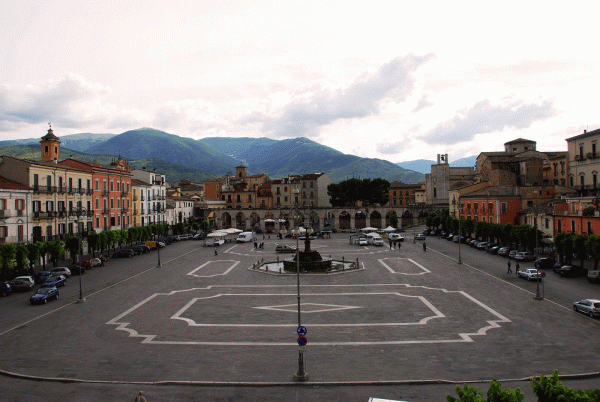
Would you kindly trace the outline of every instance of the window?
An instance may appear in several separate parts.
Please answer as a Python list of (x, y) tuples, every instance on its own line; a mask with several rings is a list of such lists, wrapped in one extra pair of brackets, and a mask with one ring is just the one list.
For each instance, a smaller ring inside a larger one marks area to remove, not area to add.
[(103, 180), (103, 191), (106, 191), (107, 189), (107, 185), (106, 180)]
[(116, 190), (119, 191), (120, 191), (120, 181), (117, 181), (116, 186)]
[(95, 201), (96, 201), (95, 204), (95, 208), (98, 209), (99, 209), (99, 198), (97, 197)]
[(592, 223), (591, 221), (587, 221), (587, 235), (592, 234)]
[(78, 188), (80, 191), (83, 187), (82, 186), (82, 179), (80, 179), (82, 178), (78, 179)]
[(41, 201), (33, 201), (32, 205), (34, 214), (36, 212), (40, 212), (41, 210)]
[(6, 226), (0, 226), (0, 238), (5, 238), (7, 237), (8, 229)]
[(114, 207), (114, 198), (111, 197), (110, 202), (110, 208), (113, 209)]
[(98, 191), (99, 189), (99, 179), (96, 179), (95, 182), (95, 190)]
[(114, 191), (114, 184), (112, 180), (110, 182), (110, 191)]
[(502, 204), (501, 202), (501, 212), (502, 214), (506, 214), (507, 212), (507, 204), (503, 202)]
[(15, 209), (18, 210), (24, 210), (25, 208), (25, 200), (23, 199), (16, 199), (15, 202)]

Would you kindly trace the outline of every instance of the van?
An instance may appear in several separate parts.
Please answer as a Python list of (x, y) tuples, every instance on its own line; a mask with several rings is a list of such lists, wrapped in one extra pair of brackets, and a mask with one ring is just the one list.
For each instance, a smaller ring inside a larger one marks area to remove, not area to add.
[(241, 243), (250, 242), (255, 240), (255, 236), (253, 232), (241, 232), (236, 239), (237, 244), (238, 243)]
[(157, 248), (157, 244), (156, 241), (146, 241), (143, 243), (151, 249), (149, 250), (155, 250)]
[(367, 239), (368, 243), (377, 246), (383, 246), (383, 238), (377, 233), (371, 233), (367, 234)]
[(396, 241), (403, 242), (404, 240), (404, 234), (402, 233), (390, 233), (388, 236), (388, 238), (392, 241)]

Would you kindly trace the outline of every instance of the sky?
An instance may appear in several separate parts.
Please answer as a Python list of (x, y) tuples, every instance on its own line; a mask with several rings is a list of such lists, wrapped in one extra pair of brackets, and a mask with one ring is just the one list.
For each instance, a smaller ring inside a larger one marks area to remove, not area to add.
[(451, 161), (483, 152), (502, 151), (504, 143), (521, 137), (536, 141), (540, 151), (567, 151), (565, 139), (600, 127), (596, 97), (600, 90), (600, 69), (596, 24), (590, 18), (598, 2), (582, 1), (562, 4), (537, 1), (473, 2), (461, 1), (271, 1), (204, 1), (104, 0), (100, 2), (4, 0), (0, 3), (0, 139), (38, 138), (45, 134), (50, 122), (56, 136), (78, 133), (119, 133), (146, 126), (193, 139), (208, 137), (267, 137), (273, 139), (305, 137), (348, 154), (397, 162), (421, 159), (436, 160), (436, 154), (448, 154)]

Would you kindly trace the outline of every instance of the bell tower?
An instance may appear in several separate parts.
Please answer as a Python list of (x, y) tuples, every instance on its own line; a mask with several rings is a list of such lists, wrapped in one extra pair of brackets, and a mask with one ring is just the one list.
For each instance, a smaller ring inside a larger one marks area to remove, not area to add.
[(58, 160), (59, 156), (60, 148), (60, 139), (54, 135), (51, 126), (50, 126), (46, 135), (42, 137), (40, 142), (41, 146), (41, 157), (43, 161), (51, 161)]

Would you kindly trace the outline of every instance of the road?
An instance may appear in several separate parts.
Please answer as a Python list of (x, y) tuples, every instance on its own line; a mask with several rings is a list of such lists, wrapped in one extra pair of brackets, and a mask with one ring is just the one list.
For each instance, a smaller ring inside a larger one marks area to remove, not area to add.
[[(105, 267), (92, 269), (81, 278), (86, 303), (75, 303), (79, 295), (78, 277), (70, 278), (59, 299), (43, 306), (29, 306), (27, 293), (2, 298), (0, 369), (6, 373), (82, 382), (70, 383), (3, 378), (4, 396), (27, 390), (27, 400), (43, 400), (46, 389), (55, 399), (76, 400), (87, 392), (92, 400), (121, 400), (119, 395), (133, 395), (140, 386), (157, 400), (240, 400), (288, 400), (292, 399), (361, 401), (373, 396), (410, 400), (440, 400), (457, 385), (468, 380), (485, 389), (492, 378), (529, 390), (529, 384), (518, 380), (558, 369), (563, 376), (598, 372), (600, 352), (590, 341), (599, 331), (600, 321), (572, 312), (572, 301), (598, 296), (600, 287), (581, 278), (561, 278), (549, 272), (542, 287), (544, 300), (534, 300), (536, 284), (506, 273), (506, 259), (464, 246), (460, 247), (463, 264), (457, 264), (457, 244), (428, 236), (426, 253), (421, 244), (408, 240), (399, 248), (348, 245), (348, 234), (334, 234), (331, 239), (318, 239), (311, 247), (334, 259), (359, 260), (360, 270), (326, 275), (301, 275), (302, 324), (308, 328), (306, 360), (309, 384), (296, 385), (291, 378), (297, 370), (297, 300), (295, 275), (269, 274), (252, 268), (255, 263), (291, 257), (274, 253), (275, 240), (265, 240), (265, 249), (256, 251), (251, 243), (221, 245), (218, 255), (194, 240), (176, 243), (161, 250), (162, 268), (156, 268), (156, 252), (121, 260), (110, 260)], [(575, 388), (592, 388), (598, 379), (573, 381)], [(278, 242), (295, 245), (293, 239)], [(434, 380), (444, 380), (442, 384), (429, 384)]]

